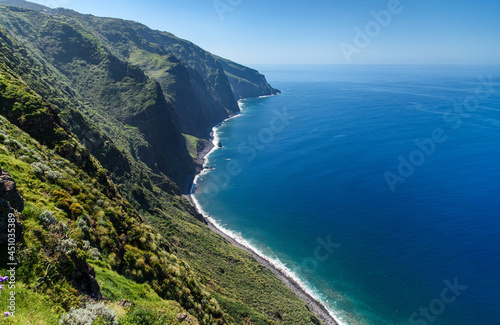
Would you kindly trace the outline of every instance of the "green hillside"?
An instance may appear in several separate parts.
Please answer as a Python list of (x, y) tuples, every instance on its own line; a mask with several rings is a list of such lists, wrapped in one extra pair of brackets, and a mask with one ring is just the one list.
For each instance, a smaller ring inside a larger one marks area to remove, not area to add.
[[(207, 227), (203, 219), (181, 195), (198, 167), (193, 156), (202, 149), (211, 127), (239, 109), (234, 98), (242, 97), (235, 80), (252, 85), (258, 96), (276, 92), (257, 72), (220, 58), (170, 34), (151, 30), (135, 22), (81, 15), (73, 11), (38, 8), (42, 12), (0, 5), (0, 165), (5, 194), (0, 199), (0, 229), (6, 234), (5, 222), (10, 212), (16, 211), (17, 258), (16, 317), (4, 318), (7, 323), (23, 324), (36, 319), (39, 324), (71, 323), (74, 319), (86, 319), (86, 324), (314, 324), (321, 323), (307, 306), (267, 269), (245, 252), (235, 247)], [(1, 235), (0, 276), (7, 276), (8, 253), (6, 237)], [(7, 310), (7, 300), (0, 298), (0, 311)]]

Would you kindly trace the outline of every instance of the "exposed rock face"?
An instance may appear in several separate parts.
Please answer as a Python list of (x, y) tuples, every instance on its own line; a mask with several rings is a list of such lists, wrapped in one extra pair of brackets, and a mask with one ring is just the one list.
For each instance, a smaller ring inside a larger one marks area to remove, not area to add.
[(272, 95), (280, 93), (280, 91), (272, 87), (268, 84), (264, 75), (253, 69), (244, 66), (223, 58), (219, 58), (219, 61), (227, 76), (232, 90), (236, 99), (264, 96), (265, 95)]
[[(53, 129), (62, 124), (66, 125), (111, 174), (118, 183), (137, 173), (143, 163), (155, 174), (164, 175), (181, 187), (195, 173), (195, 165), (187, 150), (183, 133), (203, 139), (209, 139), (212, 127), (240, 111), (236, 99), (274, 94), (279, 92), (268, 84), (264, 76), (256, 71), (212, 54), (190, 42), (179, 38), (169, 33), (156, 31), (136, 22), (85, 15), (66, 9), (32, 8), (43, 13), (11, 7), (1, 11), (0, 50), (10, 68), (46, 99), (46, 113), (34, 119), (29, 116), (17, 125), (33, 134), (32, 128), (36, 127), (37, 140), (51, 147), (52, 138), (46, 136), (46, 129)], [(48, 88), (43, 81), (54, 72), (65, 78), (52, 78)], [(55, 120), (50, 107), (61, 112), (62, 123)], [(25, 8), (29, 5), (18, 0), (9, 0), (10, 4)], [(139, 202), (146, 200), (147, 192), (133, 196)], [(31, 70), (41, 71), (42, 78), (32, 76)], [(9, 55), (13, 48), (21, 55)], [(66, 18), (56, 20), (53, 15)], [(26, 46), (34, 51), (25, 51)]]
[(129, 300), (123, 299), (121, 300), (117, 303), (117, 305), (125, 308), (126, 307), (128, 307), (132, 305), (132, 304)]
[[(22, 242), (23, 230), (19, 213), (24, 210), (24, 200), (17, 189), (16, 183), (9, 173), (0, 169), (0, 245), (2, 250), (5, 249), (8, 242), (9, 216), (15, 215), (15, 229), (16, 243)], [(67, 277), (73, 284), (74, 287), (80, 292), (88, 295), (94, 299), (101, 300), (102, 296), (99, 285), (95, 278), (96, 274), (92, 266), (75, 256), (71, 258), (74, 265), (74, 269)]]
[(95, 278), (96, 276), (94, 268), (84, 261), (74, 257), (73, 261), (75, 265), (75, 270), (68, 276), (68, 280), (70, 280), (75, 288), (81, 293), (85, 294), (96, 300), (100, 300), (103, 298), (100, 289), (100, 287)]
[(16, 184), (10, 174), (4, 171), (3, 172), (0, 166), (0, 197), (7, 201), (13, 209), (15, 209), (21, 213), (24, 209), (24, 200), (21, 196), (17, 190)]
[(179, 321), (183, 323), (185, 322), (189, 324), (195, 323), (194, 322), (190, 316), (189, 318), (189, 315), (185, 313), (181, 313), (177, 315)]
[(12, 178), (9, 173), (8, 173), (0, 169), (0, 244), (2, 248), (8, 243), (8, 233), (9, 215), (15, 215), (15, 230), (16, 242), (19, 242), (22, 238), (22, 226), (19, 214), (24, 208), (24, 201), (17, 189), (15, 181)]

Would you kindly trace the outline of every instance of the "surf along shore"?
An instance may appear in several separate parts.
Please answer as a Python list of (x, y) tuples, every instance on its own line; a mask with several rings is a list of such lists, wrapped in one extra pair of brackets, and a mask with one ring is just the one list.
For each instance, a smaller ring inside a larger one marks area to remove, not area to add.
[[(216, 233), (220, 235), (233, 245), (245, 251), (249, 254), (261, 264), (266, 267), (300, 298), (305, 301), (318, 317), (323, 321), (325, 325), (343, 325), (343, 323), (327, 309), (325, 305), (308, 290), (307, 286), (300, 281), (294, 274), (281, 263), (277, 263), (257, 250), (253, 248), (243, 239), (237, 236), (221, 226), (210, 216), (205, 213), (194, 196), (193, 192), (198, 176), (206, 169), (200, 168), (197, 172), (193, 181), (188, 195), (183, 195), (191, 204), (204, 218), (209, 228)], [(196, 162), (202, 166), (205, 166), (207, 156), (218, 148), (218, 141), (216, 135), (216, 128), (229, 119), (239, 115), (239, 113), (230, 117), (217, 126), (213, 128), (211, 135), (211, 140), (197, 156)]]

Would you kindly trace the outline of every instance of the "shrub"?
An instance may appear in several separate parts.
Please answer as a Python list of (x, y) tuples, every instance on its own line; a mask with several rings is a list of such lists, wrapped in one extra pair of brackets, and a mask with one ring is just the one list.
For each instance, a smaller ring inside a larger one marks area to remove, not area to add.
[(24, 162), (29, 163), (31, 163), (35, 161), (36, 160), (28, 156), (24, 155), (22, 156), (20, 156), (19, 159)]
[(84, 233), (88, 233), (88, 232), (90, 229), (88, 223), (88, 217), (84, 216), (86, 217), (80, 217), (78, 220), (78, 225), (82, 230)]
[(69, 207), (69, 211), (71, 215), (71, 216), (75, 217), (80, 216), (83, 212), (84, 210), (82, 206), (78, 203), (72, 203)]
[(58, 207), (59, 207), (67, 211), (69, 211), (71, 205), (73, 204), (73, 200), (70, 198), (64, 198), (58, 201)]
[(68, 227), (66, 223), (62, 222), (57, 219), (52, 211), (46, 210), (41, 213), (40, 212), (39, 218), (40, 222), (44, 228), (50, 231), (50, 233), (55, 234), (60, 234), (60, 235), (64, 234), (68, 231)]
[(90, 258), (94, 260), (100, 260), (101, 258), (101, 254), (99, 250), (97, 248), (91, 247), (91, 245), (89, 241), (84, 240), (83, 243), (83, 250), (87, 252), (88, 253)]
[(50, 161), (52, 165), (56, 166), (61, 168), (64, 167), (65, 163), (63, 160), (61, 160), (51, 159)]
[(54, 181), (58, 179), (62, 179), (63, 178), (62, 173), (61, 173), (58, 171), (52, 171), (52, 170), (50, 171), (45, 173), (46, 178), (51, 181)]
[(59, 223), (59, 222), (52, 211), (46, 210), (42, 212), (39, 217), (41, 224), (47, 229), (52, 225)]
[(88, 252), (91, 259), (95, 260), (99, 260), (101, 259), (101, 255), (100, 251), (96, 248), (91, 248)]
[(60, 239), (56, 248), (56, 250), (65, 254), (68, 255), (78, 246), (75, 244), (73, 239)]
[[(52, 170), (49, 166), (41, 162), (40, 163), (41, 158), (40, 157), (35, 155), (34, 159), (38, 160), (40, 161), (36, 162), (32, 163), (32, 167), (34, 168), (35, 173), (39, 176), (45, 176), (48, 180), (53, 181), (57, 180), (62, 178), (62, 174), (58, 171), (56, 171)], [(31, 160), (31, 158), (27, 157), (27, 158)], [(22, 158), (27, 156), (23, 156)]]
[(80, 194), (81, 190), (81, 188), (78, 184), (72, 183), (71, 186), (71, 191), (73, 195), (77, 195)]
[(137, 305), (133, 305), (135, 306), (130, 307), (128, 313), (121, 319), (121, 323), (125, 325), (161, 325), (168, 324), (168, 319), (166, 314), (161, 312), (146, 308), (143, 306)]
[(16, 140), (12, 140), (14, 141), (11, 141), (11, 145), (15, 146), (16, 147), (18, 148), (16, 149), (26, 149), (25, 146), (20, 143)]
[(76, 172), (72, 169), (68, 167), (66, 167), (66, 169), (67, 173), (74, 177), (76, 174)]
[(68, 231), (68, 227), (66, 223), (62, 222), (59, 221), (59, 222), (55, 224), (50, 226), (49, 229), (50, 233), (62, 235), (67, 233)]
[(60, 320), (59, 324), (78, 325), (92, 325), (95, 320), (101, 320), (104, 324), (109, 325), (118, 325), (116, 318), (116, 312), (111, 310), (103, 303), (92, 304), (88, 302), (85, 308), (73, 309), (69, 312), (64, 314)]
[(31, 164), (34, 169), (35, 173), (40, 176), (44, 175), (45, 173), (51, 171), (50, 167), (40, 162), (36, 162)]
[(91, 245), (89, 241), (85, 240), (83, 240), (82, 243), (83, 243), (82, 248), (83, 246), (83, 250), (89, 250), (91, 247)]
[(55, 190), (51, 193), (57, 201), (57, 205), (61, 208), (68, 212), (70, 208), (73, 203), (73, 201), (69, 193), (61, 189), (59, 190)]
[(64, 198), (71, 199), (71, 198), (70, 194), (65, 191), (61, 189), (57, 190), (54, 190), (52, 193), (52, 194), (56, 199), (57, 200), (63, 199)]

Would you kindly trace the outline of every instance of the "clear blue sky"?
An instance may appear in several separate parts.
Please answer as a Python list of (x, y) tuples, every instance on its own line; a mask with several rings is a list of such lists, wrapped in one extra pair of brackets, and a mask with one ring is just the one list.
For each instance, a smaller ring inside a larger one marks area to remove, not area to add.
[[(430, 64), (500, 64), (500, 1), (496, 0), (400, 0), (397, 6), (398, 0), (316, 0), (310, 1), (276, 0), (135, 0), (34, 0), (34, 2), (51, 6), (60, 6), (95, 15), (128, 19), (143, 23), (152, 28), (173, 33), (179, 37), (189, 40), (213, 53), (247, 65), (260, 64), (387, 64), (391, 63)], [(381, 25), (369, 12), (387, 10), (388, 4), (392, 9), (390, 22), (385, 15)], [(360, 35), (356, 44), (356, 27), (365, 32), (369, 26), (368, 42)]]

